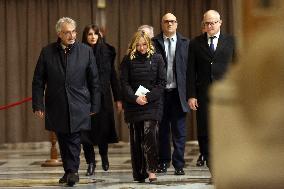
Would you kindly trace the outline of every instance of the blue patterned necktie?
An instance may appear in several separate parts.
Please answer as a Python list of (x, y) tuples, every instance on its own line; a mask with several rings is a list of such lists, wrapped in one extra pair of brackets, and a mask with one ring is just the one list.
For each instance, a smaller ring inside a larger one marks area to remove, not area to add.
[(209, 44), (210, 50), (213, 54), (215, 50), (215, 49), (214, 45), (213, 40), (216, 36), (209, 37), (210, 39), (210, 46)]

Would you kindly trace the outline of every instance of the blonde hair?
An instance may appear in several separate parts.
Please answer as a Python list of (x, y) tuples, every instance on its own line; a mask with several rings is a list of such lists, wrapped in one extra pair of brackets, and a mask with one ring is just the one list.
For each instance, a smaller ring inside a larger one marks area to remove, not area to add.
[(147, 45), (147, 58), (148, 58), (152, 55), (153, 55), (155, 50), (151, 40), (149, 36), (146, 32), (142, 31), (139, 31), (135, 33), (130, 42), (129, 46), (127, 50), (127, 54), (129, 55), (130, 59), (131, 60), (135, 58), (136, 57), (135, 53), (137, 52), (137, 48), (136, 45), (140, 39), (141, 38), (142, 38), (146, 41)]

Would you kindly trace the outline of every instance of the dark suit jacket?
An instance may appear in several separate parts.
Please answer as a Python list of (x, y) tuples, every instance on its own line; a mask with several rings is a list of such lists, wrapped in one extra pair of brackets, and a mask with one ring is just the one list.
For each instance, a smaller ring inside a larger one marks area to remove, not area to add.
[[(181, 34), (177, 33), (177, 40), (175, 56), (174, 64), (174, 68), (173, 68), (175, 72), (180, 101), (181, 102), (181, 106), (184, 112), (188, 112), (189, 110), (186, 97), (186, 74), (188, 58), (188, 51), (189, 39), (182, 36)], [(152, 39), (157, 53), (161, 54), (167, 67), (167, 61), (165, 49), (164, 44), (163, 33), (160, 33)]]
[(234, 49), (235, 45), (233, 36), (226, 35), (221, 33), (218, 40), (218, 44), (216, 49), (214, 53), (210, 51), (207, 40), (207, 35), (206, 33), (197, 37), (192, 40), (189, 46), (189, 56), (187, 76), (187, 99), (192, 97), (196, 98), (201, 95), (207, 95), (207, 91), (210, 84), (216, 80), (223, 78), (228, 68), (229, 64), (232, 60), (234, 53)]

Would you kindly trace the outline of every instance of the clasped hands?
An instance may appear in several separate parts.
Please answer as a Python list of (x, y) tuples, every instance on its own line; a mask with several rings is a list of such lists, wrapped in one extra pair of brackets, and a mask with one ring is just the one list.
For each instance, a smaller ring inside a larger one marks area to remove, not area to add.
[(146, 96), (138, 96), (136, 100), (136, 102), (140, 105), (144, 105), (148, 103)]

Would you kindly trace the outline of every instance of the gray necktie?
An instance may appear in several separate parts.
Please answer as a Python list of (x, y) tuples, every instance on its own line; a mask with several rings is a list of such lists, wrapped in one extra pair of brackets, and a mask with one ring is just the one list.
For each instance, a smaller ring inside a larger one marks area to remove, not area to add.
[(167, 84), (169, 84), (173, 82), (173, 57), (171, 45), (171, 39), (169, 38), (167, 38), (168, 44), (167, 60)]

